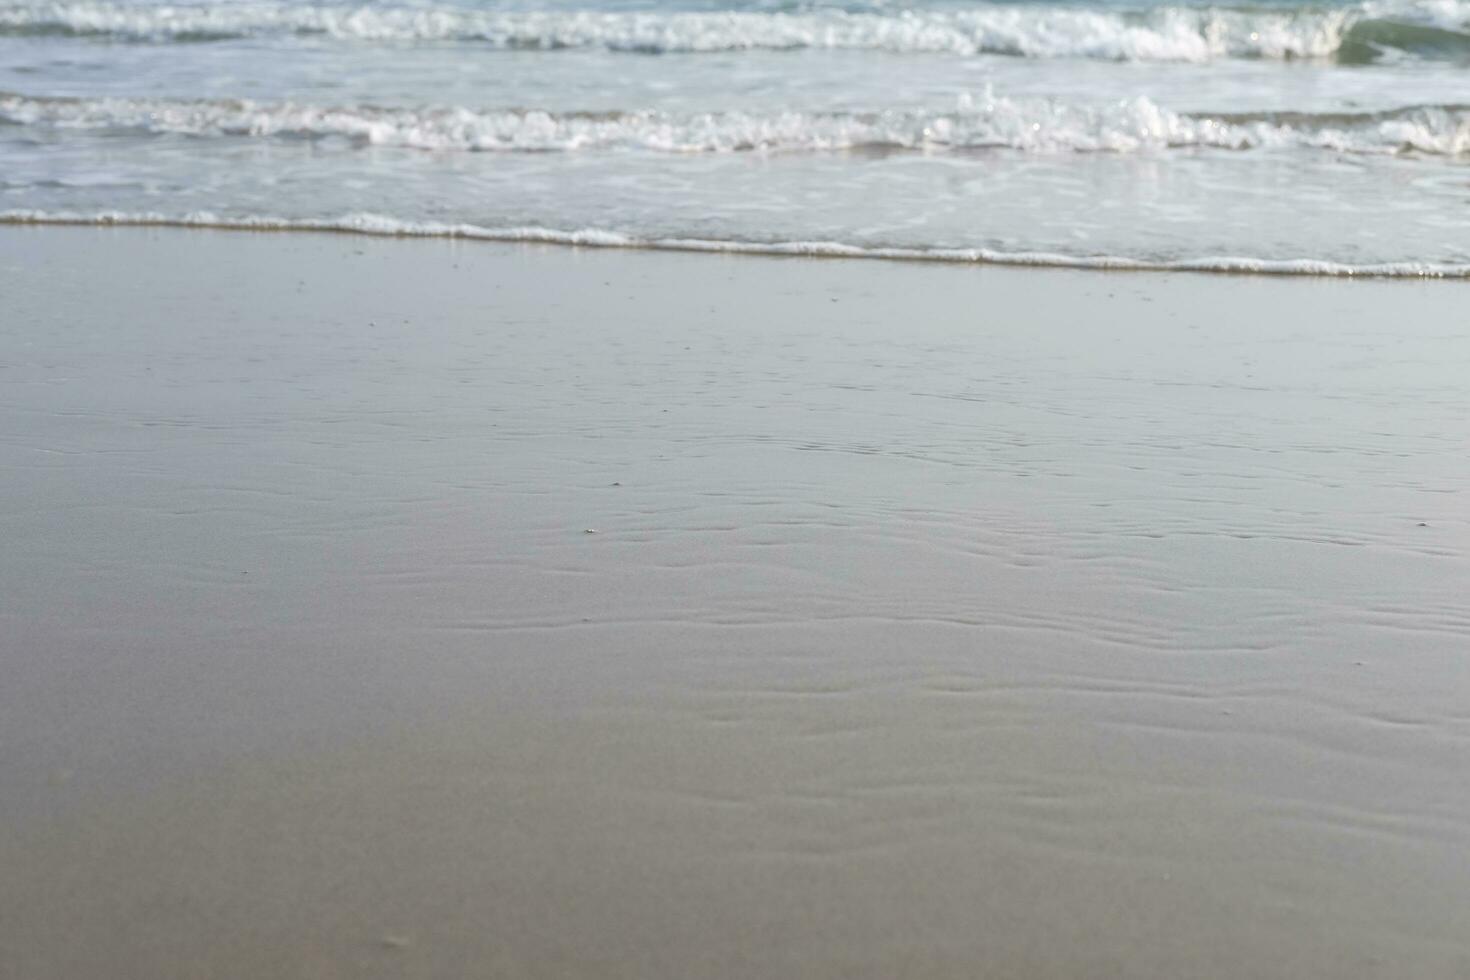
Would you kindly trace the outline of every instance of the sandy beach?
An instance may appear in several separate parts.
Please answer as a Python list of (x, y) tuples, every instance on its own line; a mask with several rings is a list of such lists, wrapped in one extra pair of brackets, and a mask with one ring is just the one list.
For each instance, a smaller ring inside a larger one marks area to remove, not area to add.
[(307, 234), (0, 226), (0, 978), (777, 978), (1450, 978), (1470, 976), (1470, 348), (1463, 283), (1093, 272), (698, 255)]

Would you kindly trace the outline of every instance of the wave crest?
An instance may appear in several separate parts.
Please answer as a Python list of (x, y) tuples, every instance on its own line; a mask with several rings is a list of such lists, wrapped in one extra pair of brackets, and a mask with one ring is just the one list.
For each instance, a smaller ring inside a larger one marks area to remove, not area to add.
[(654, 112), (570, 113), (440, 107), (401, 109), (368, 106), (336, 107), (227, 101), (35, 98), (0, 93), (0, 122), (67, 129), (177, 135), (317, 139), (343, 138), (364, 144), (432, 150), (531, 152), (628, 149), (675, 153), (762, 151), (797, 152), (885, 149), (956, 151), (1002, 148), (1031, 152), (1129, 152), (1194, 147), (1233, 149), (1301, 148), (1377, 154), (1415, 153), (1452, 156), (1470, 153), (1470, 106), (1419, 106), (1378, 113), (1229, 115), (1180, 114), (1142, 97), (1100, 105), (1076, 105), (1040, 99), (1014, 100), (989, 94), (963, 99), (954, 111), (937, 113), (907, 111), (752, 114), (740, 112), (681, 114)]
[(621, 52), (654, 53), (800, 49), (858, 49), (900, 53), (999, 54), (1040, 58), (1073, 57), (1121, 60), (1206, 61), (1223, 58), (1323, 58), (1337, 55), (1368, 61), (1384, 50), (1408, 50), (1431, 56), (1470, 58), (1470, 0), (1373, 0), (1349, 9), (1241, 10), (1226, 8), (1164, 7), (1129, 12), (997, 4), (951, 11), (670, 12), (480, 11), (451, 7), (317, 6), (270, 3), (145, 6), (84, 0), (58, 2), (0, 6), (0, 34), (46, 34), (92, 36), (139, 42), (201, 41), (269, 35), (305, 34), (372, 42), (435, 41), (473, 42), (503, 49), (602, 48)]

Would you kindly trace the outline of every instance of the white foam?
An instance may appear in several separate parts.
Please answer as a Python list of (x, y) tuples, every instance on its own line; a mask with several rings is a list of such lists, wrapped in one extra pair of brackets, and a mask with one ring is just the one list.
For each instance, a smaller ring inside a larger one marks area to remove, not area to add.
[(780, 152), (823, 151), (878, 147), (932, 150), (1000, 147), (1033, 152), (1135, 152), (1175, 147), (1258, 148), (1316, 148), (1355, 153), (1393, 154), (1405, 151), (1443, 155), (1470, 154), (1470, 110), (1460, 107), (1418, 107), (1361, 116), (1293, 116), (1290, 122), (1233, 119), (1179, 114), (1142, 97), (1097, 105), (1073, 105), (1050, 100), (1004, 98), (988, 93), (962, 99), (954, 111), (941, 113), (901, 112), (760, 114), (736, 112), (679, 115), (655, 112), (561, 115), (537, 111), (484, 111), (458, 107), (391, 108), (146, 99), (41, 99), (0, 94), (0, 120), (18, 124), (89, 130), (127, 129), (159, 134), (261, 137), (344, 138), (369, 144), (433, 150), (508, 151), (569, 151), (617, 148), (683, 153), (761, 150)]
[(304, 33), (362, 41), (464, 41), (504, 48), (600, 48), (633, 52), (693, 52), (812, 48), (970, 54), (986, 52), (1034, 57), (1078, 57), (1124, 60), (1204, 61), (1221, 58), (1321, 58), (1338, 51), (1350, 27), (1366, 19), (1402, 19), (1457, 30), (1470, 21), (1470, 0), (1375, 0), (1349, 9), (1243, 10), (1224, 8), (1162, 7), (1134, 12), (997, 4), (954, 10), (759, 12), (679, 12), (493, 11), (421, 6), (311, 5), (266, 2), (156, 6), (59, 0), (47, 3), (0, 6), (0, 32), (55, 32), (154, 42)]
[(677, 238), (646, 238), (600, 229), (563, 230), (532, 226), (494, 228), (464, 223), (414, 222), (371, 213), (354, 213), (328, 219), (292, 219), (268, 216), (227, 216), (204, 211), (172, 216), (156, 212), (65, 212), (19, 209), (0, 212), (0, 225), (156, 226), (255, 231), (305, 231), (354, 233), (386, 237), (446, 238), (503, 242), (712, 253), (873, 259), (1125, 271), (1176, 271), (1293, 276), (1470, 279), (1470, 264), (1399, 262), (1352, 264), (1312, 258), (1270, 259), (1245, 256), (1207, 256), (1173, 259), (1102, 255), (1073, 255), (1044, 252), (1012, 252), (983, 248), (943, 248), (870, 247), (825, 241), (752, 242)]

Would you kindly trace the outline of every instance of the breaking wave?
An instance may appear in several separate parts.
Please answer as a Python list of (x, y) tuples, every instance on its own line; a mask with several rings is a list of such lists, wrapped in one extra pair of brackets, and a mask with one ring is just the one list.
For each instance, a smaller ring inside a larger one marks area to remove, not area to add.
[(1470, 0), (1370, 0), (1352, 8), (1248, 9), (1176, 6), (1126, 11), (990, 3), (962, 10), (756, 12), (488, 11), (448, 7), (361, 5), (312, 6), (274, 2), (153, 6), (59, 0), (51, 3), (0, 5), (0, 34), (80, 36), (153, 43), (205, 41), (262, 36), (309, 35), (368, 42), (467, 42), (502, 49), (599, 49), (632, 53), (721, 52), (760, 49), (857, 49), (899, 53), (996, 54), (1041, 58), (1073, 57), (1118, 60), (1201, 62), (1225, 58), (1329, 58), (1366, 62), (1387, 53), (1470, 60)]
[(1128, 152), (1187, 147), (1234, 149), (1306, 148), (1370, 154), (1413, 153), (1452, 156), (1470, 153), (1470, 105), (1416, 106), (1375, 113), (1217, 115), (1177, 113), (1142, 97), (1099, 105), (1074, 105), (1042, 99), (1013, 100), (988, 94), (961, 100), (954, 111), (937, 113), (907, 111), (757, 114), (734, 112), (679, 115), (659, 112), (555, 113), (520, 110), (483, 111), (459, 107), (399, 109), (368, 106), (327, 107), (228, 100), (62, 99), (0, 94), (0, 121), (13, 124), (130, 133), (311, 139), (343, 138), (364, 144), (434, 150), (525, 152), (631, 149), (676, 153), (763, 151), (788, 152), (877, 149), (960, 150), (1003, 148), (1032, 152)]

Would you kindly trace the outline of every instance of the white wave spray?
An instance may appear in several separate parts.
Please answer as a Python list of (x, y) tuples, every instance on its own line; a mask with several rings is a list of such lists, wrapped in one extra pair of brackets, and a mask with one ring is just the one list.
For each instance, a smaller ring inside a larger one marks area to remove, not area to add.
[[(197, 41), (266, 35), (307, 34), (371, 42), (442, 41), (472, 42), (505, 49), (599, 48), (636, 53), (700, 52), (815, 48), (968, 55), (991, 53), (1039, 58), (1074, 57), (1118, 60), (1205, 61), (1223, 58), (1324, 58), (1340, 52), (1354, 30), (1379, 22), (1420, 25), (1462, 37), (1470, 49), (1470, 0), (1373, 0), (1348, 9), (1243, 9), (1178, 6), (1128, 11), (994, 4), (960, 10), (758, 12), (486, 11), (445, 6), (309, 5), (264, 2), (154, 6), (70, 0), (0, 6), (0, 33), (89, 35), (139, 42)], [(1389, 31), (1364, 38), (1367, 45), (1413, 44)]]
[(1041, 99), (1017, 100), (986, 93), (962, 97), (954, 111), (937, 113), (902, 111), (761, 114), (738, 112), (677, 114), (654, 112), (556, 114), (536, 111), (427, 107), (407, 109), (257, 103), (239, 100), (199, 101), (152, 99), (42, 99), (0, 94), (0, 119), (14, 124), (84, 130), (269, 138), (343, 138), (368, 144), (431, 150), (534, 152), (624, 148), (676, 153), (763, 151), (786, 152), (847, 150), (874, 147), (926, 150), (1006, 148), (1031, 152), (1132, 152), (1182, 147), (1206, 147), (1230, 149), (1302, 148), (1376, 154), (1417, 153), (1451, 156), (1470, 153), (1470, 107), (1422, 106), (1377, 113), (1255, 118), (1180, 114), (1143, 97), (1096, 105), (1076, 105)]

